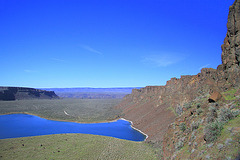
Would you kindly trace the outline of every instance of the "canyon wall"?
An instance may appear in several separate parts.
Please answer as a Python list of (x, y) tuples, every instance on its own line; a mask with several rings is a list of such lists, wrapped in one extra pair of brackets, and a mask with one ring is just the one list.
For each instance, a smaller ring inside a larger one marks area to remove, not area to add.
[(139, 89), (133, 89), (132, 94), (125, 96), (123, 101), (116, 107), (122, 110), (122, 116), (127, 119), (133, 121), (134, 126), (149, 135), (148, 141), (161, 141), (169, 126), (175, 119), (179, 115), (183, 112), (184, 105), (191, 101), (195, 100), (210, 94), (223, 92), (233, 88), (240, 88), (240, 48), (239, 46), (240, 42), (240, 35), (239, 31), (240, 27), (240, 1), (236, 0), (230, 8), (229, 13), (227, 27), (227, 34), (222, 47), (222, 64), (217, 67), (217, 69), (209, 68), (203, 68), (199, 74), (195, 75), (181, 76), (181, 79), (173, 78), (168, 81), (165, 86), (149, 86)]

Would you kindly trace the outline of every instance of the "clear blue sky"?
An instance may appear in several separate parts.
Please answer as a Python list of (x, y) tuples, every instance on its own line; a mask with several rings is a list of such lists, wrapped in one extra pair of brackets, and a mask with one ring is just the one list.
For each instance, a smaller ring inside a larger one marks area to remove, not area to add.
[(190, 75), (199, 73), (202, 67), (216, 68), (221, 62), (221, 46), (227, 31), (226, 25), (229, 7), (235, 0), (0, 0), (0, 76), (0, 85), (4, 86), (47, 87), (143, 87), (149, 85), (163, 85), (172, 77), (178, 78), (182, 75)]

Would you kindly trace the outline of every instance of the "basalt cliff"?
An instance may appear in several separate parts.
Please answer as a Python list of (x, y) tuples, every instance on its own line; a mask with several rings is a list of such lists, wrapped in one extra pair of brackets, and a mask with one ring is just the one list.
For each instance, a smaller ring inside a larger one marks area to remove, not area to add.
[[(233, 5), (229, 8), (229, 12), (227, 26), (227, 32), (222, 49), (222, 63), (216, 69), (210, 68), (203, 68), (200, 73), (196, 75), (181, 76), (181, 79), (173, 78), (167, 82), (165, 86), (149, 86), (139, 89), (133, 89), (131, 94), (124, 97), (123, 101), (116, 107), (122, 110), (122, 116), (127, 119), (133, 121), (134, 126), (149, 135), (147, 142), (155, 143), (162, 142), (164, 159), (193, 159), (197, 157), (202, 157), (196, 159), (204, 159), (213, 158), (207, 152), (207, 145), (212, 143), (218, 145), (217, 138), (209, 140), (207, 135), (212, 133), (207, 133), (207, 126), (219, 122), (221, 130), (216, 131), (218, 136), (222, 134), (222, 128), (228, 124), (227, 122), (219, 120), (223, 114), (229, 112), (228, 120), (236, 118), (234, 119), (238, 119), (240, 87), (240, 0), (236, 0)], [(239, 139), (240, 128), (235, 128), (237, 134)], [(238, 149), (234, 155), (235, 156), (240, 155), (240, 150)], [(199, 149), (199, 146), (205, 146), (205, 149)], [(185, 157), (181, 154), (186, 152), (188, 153)], [(230, 137), (231, 141), (233, 141), (234, 137)], [(225, 144), (221, 144), (219, 148), (221, 148)], [(213, 115), (212, 120), (210, 113)], [(195, 133), (199, 133), (197, 137)], [(221, 111), (225, 109), (226, 112)]]
[(47, 91), (38, 89), (22, 87), (0, 87), (0, 100), (7, 101), (13, 100), (30, 99), (53, 99), (60, 98), (52, 91)]

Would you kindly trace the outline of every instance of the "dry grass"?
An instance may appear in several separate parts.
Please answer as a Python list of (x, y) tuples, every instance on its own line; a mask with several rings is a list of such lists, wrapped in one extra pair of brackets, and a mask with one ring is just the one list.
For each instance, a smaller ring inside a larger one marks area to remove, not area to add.
[[(6, 101), (0, 101), (0, 114), (4, 114), (18, 112), (32, 114), (42, 117), (50, 119), (59, 120), (73, 121), (82, 122), (94, 122), (110, 120), (115, 119), (121, 112), (113, 108), (116, 105), (122, 100), (118, 99), (57, 99), (55, 100), (28, 100)], [(70, 115), (65, 115), (64, 111), (69, 114)]]
[(135, 159), (139, 160), (152, 159), (158, 159), (152, 147), (143, 142), (136, 142), (118, 139), (110, 137), (106, 137), (94, 135), (74, 134), (60, 134), (58, 135), (51, 135), (31, 137), (18, 138), (10, 139), (6, 139), (0, 140), (0, 159), (6, 160), (17, 159), (22, 160), (39, 159), (37, 160), (46, 159), (92, 159), (90, 160), (99, 159)]

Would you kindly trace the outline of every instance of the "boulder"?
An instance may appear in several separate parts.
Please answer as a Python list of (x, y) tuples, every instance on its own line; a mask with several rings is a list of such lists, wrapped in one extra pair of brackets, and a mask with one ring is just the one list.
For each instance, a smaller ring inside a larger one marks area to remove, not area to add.
[(216, 102), (222, 98), (222, 97), (221, 93), (217, 92), (218, 91), (213, 91), (213, 92), (209, 98), (208, 100), (210, 104), (211, 103)]

